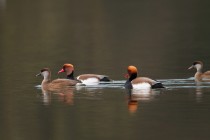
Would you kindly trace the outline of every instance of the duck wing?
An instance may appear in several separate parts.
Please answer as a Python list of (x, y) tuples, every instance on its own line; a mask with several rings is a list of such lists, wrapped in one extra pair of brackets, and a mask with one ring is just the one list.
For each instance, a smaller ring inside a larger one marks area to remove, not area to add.
[(210, 71), (207, 71), (201, 75), (201, 79), (204, 81), (209, 81), (210, 79)]
[(153, 85), (157, 83), (158, 82), (147, 77), (138, 77), (131, 81), (132, 84), (143, 83), (150, 83), (148, 84)]
[(206, 75), (209, 75), (210, 77), (210, 71), (206, 71), (206, 72), (202, 74)]
[(55, 79), (57, 80), (53, 80), (50, 84), (52, 85), (50, 86), (61, 87), (70, 86), (74, 86), (79, 82), (75, 80), (63, 79)]
[(111, 80), (108, 76), (104, 75), (92, 74), (84, 74), (77, 76), (77, 79), (80, 80), (85, 80), (91, 78), (95, 78), (99, 80), (100, 81), (111, 81)]
[(100, 80), (99, 76), (98, 78), (97, 75), (93, 74), (83, 74), (78, 76), (77, 75), (77, 80), (85, 80), (91, 78), (95, 78), (99, 80)]
[(110, 76), (104, 75), (96, 75), (100, 80), (101, 81), (107, 82), (112, 81), (109, 77)]

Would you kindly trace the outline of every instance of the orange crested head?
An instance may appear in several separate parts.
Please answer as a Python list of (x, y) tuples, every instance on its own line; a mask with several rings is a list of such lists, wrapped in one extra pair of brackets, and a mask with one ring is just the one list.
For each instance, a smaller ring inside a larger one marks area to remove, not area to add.
[(70, 72), (74, 71), (74, 66), (71, 64), (64, 64), (62, 69), (59, 71), (58, 70), (58, 74), (63, 72), (72, 73)]
[(74, 66), (71, 64), (64, 64), (63, 67), (63, 69), (68, 68), (70, 67), (74, 69)]
[(129, 66), (128, 66), (127, 70), (129, 75), (130, 74), (138, 73), (138, 71), (136, 67), (131, 65)]

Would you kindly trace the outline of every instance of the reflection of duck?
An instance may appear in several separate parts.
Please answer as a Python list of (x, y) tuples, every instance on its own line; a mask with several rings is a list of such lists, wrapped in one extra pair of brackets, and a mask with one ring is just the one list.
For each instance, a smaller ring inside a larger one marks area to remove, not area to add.
[(135, 113), (137, 110), (140, 103), (154, 101), (152, 100), (156, 98), (155, 97), (159, 95), (162, 92), (159, 90), (150, 90), (152, 89), (146, 90), (145, 89), (141, 90), (129, 89), (127, 90), (128, 96), (128, 109), (130, 113)]
[(210, 81), (210, 71), (209, 71), (202, 73), (203, 65), (204, 64), (200, 61), (194, 61), (192, 65), (193, 66), (191, 66), (187, 69), (190, 69), (195, 68), (197, 71), (194, 76), (196, 82), (197, 81)]
[(139, 90), (129, 89), (128, 92), (128, 108), (129, 112), (134, 113), (137, 111), (138, 107), (138, 102), (141, 101), (147, 101), (151, 100), (152, 96), (152, 92), (149, 88), (149, 90)]
[(42, 96), (43, 102), (46, 105), (50, 105), (52, 100), (52, 96), (54, 95), (58, 96), (58, 100), (64, 102), (64, 103), (69, 105), (73, 105), (73, 96), (74, 98), (73, 92), (73, 88), (67, 88), (59, 89), (51, 91), (49, 90), (44, 90), (42, 87), (42, 92), (43, 98)]
[(73, 98), (74, 99), (73, 89), (72, 88), (68, 88), (68, 89), (60, 91), (58, 94), (59, 100), (65, 103), (65, 104), (72, 105), (74, 104), (73, 100), (74, 102)]
[(196, 91), (195, 89), (196, 95), (196, 100), (197, 102), (201, 102), (202, 100), (203, 93), (202, 89), (201, 85), (202, 87), (202, 83), (200, 82), (196, 82)]
[[(83, 74), (76, 77), (78, 78), (75, 78), (83, 83), (83, 84), (88, 85), (95, 85), (99, 84), (100, 81), (111, 81), (111, 79), (109, 79), (109, 77), (105, 75), (91, 74)], [(74, 75), (74, 66), (71, 64), (64, 64), (63, 67), (58, 73), (65, 72), (67, 76), (67, 79), (75, 80)]]
[(136, 100), (129, 100), (128, 103), (128, 109), (130, 113), (135, 113), (137, 111), (138, 107), (138, 101)]
[(162, 83), (156, 81), (146, 77), (137, 77), (138, 70), (137, 69), (135, 66), (128, 66), (127, 71), (128, 71), (128, 75), (127, 73), (126, 78), (128, 78), (128, 79), (125, 84), (125, 87), (129, 89), (144, 89), (159, 88), (164, 88), (162, 84)]
[(60, 79), (56, 79), (52, 81), (51, 80), (51, 73), (49, 69), (47, 68), (43, 68), (45, 69), (42, 69), (40, 73), (35, 76), (40, 76), (41, 74), (44, 78), (41, 84), (41, 85), (44, 90), (54, 90), (59, 89), (70, 86), (75, 86), (78, 82), (79, 84), (79, 82), (75, 80)]

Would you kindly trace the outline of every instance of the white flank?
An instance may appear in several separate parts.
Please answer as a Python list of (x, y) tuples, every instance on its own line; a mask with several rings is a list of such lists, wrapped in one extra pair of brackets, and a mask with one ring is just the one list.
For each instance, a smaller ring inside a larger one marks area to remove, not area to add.
[(99, 80), (96, 78), (89, 78), (85, 80), (81, 80), (82, 83), (88, 86), (89, 85), (98, 85), (99, 84)]
[(146, 90), (151, 88), (151, 85), (148, 83), (147, 83), (143, 82), (145, 83), (133, 84), (132, 83), (133, 89), (138, 90)]

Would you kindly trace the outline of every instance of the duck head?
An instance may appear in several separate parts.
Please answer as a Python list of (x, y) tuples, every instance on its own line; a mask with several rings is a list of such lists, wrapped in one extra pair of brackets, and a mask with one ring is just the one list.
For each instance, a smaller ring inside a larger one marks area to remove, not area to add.
[(187, 69), (191, 69), (194, 68), (198, 71), (196, 72), (201, 72), (203, 67), (203, 63), (200, 61), (194, 61), (192, 65), (193, 66), (191, 66)]
[(72, 74), (74, 71), (74, 66), (71, 64), (64, 64), (62, 69), (59, 71), (58, 70), (58, 74), (64, 72), (68, 75)]
[(131, 81), (137, 77), (138, 70), (137, 69), (135, 66), (129, 65), (131, 66), (128, 66), (127, 70), (127, 74), (124, 76), (128, 79), (130, 80), (128, 81)]
[(40, 73), (39, 73), (35, 76), (43, 76), (44, 78), (44, 80), (50, 80), (51, 73), (49, 69), (48, 68), (45, 68), (41, 69)]

